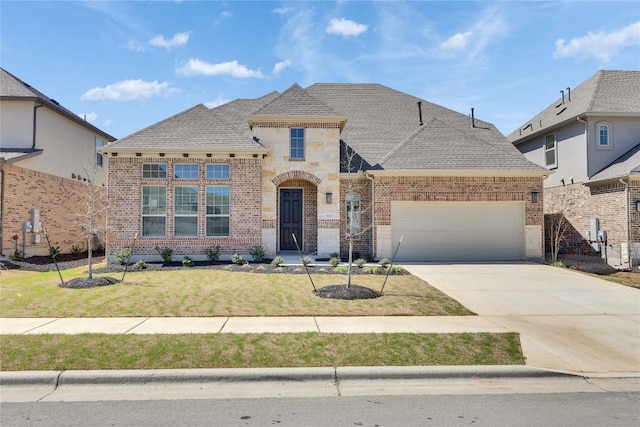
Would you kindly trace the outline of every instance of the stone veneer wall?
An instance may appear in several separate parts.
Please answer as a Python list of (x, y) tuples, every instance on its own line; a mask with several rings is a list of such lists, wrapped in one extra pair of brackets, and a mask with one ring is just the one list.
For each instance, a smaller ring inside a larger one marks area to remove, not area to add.
[(525, 202), (525, 258), (539, 260), (543, 257), (543, 203), (533, 203), (531, 199), (531, 191), (540, 192), (542, 199), (542, 177), (503, 177), (443, 176), (377, 176), (374, 185), (376, 237), (376, 257), (391, 256), (391, 201), (518, 201)]
[[(132, 260), (137, 257), (156, 258), (155, 246), (172, 248), (174, 257), (190, 256), (196, 259), (206, 259), (204, 251), (208, 246), (221, 245), (221, 254), (248, 253), (251, 248), (262, 243), (261, 231), (262, 227), (261, 205), (262, 195), (262, 158), (179, 158), (157, 157), (152, 158), (132, 157), (110, 157), (109, 172), (109, 253), (113, 254), (116, 250), (130, 246), (136, 232), (141, 236), (141, 207), (142, 185), (167, 185), (167, 218), (166, 222), (167, 234), (165, 238), (138, 238)], [(199, 185), (198, 237), (173, 238), (173, 185)], [(230, 185), (230, 237), (205, 237), (206, 205), (206, 196), (205, 189), (206, 185)], [(142, 163), (166, 163), (168, 167), (168, 179), (142, 179)], [(199, 167), (199, 178), (195, 180), (173, 179), (173, 164), (197, 163)], [(230, 165), (230, 180), (205, 180), (205, 164), (225, 163)]]
[[(77, 214), (86, 214), (89, 194), (85, 182), (60, 177), (8, 164), (3, 164), (4, 181), (0, 183), (4, 188), (5, 196), (2, 217), (1, 237), (3, 254), (9, 256), (15, 252), (15, 242), (12, 238), (16, 233), (19, 237), (17, 250), (22, 251), (23, 233), (23, 221), (30, 220), (32, 208), (39, 209), (41, 223), (47, 228), (52, 246), (57, 247), (64, 253), (70, 253), (74, 245), (81, 250), (87, 250), (87, 241), (82, 230), (83, 219)], [(40, 232), (40, 243), (34, 244), (32, 233), (27, 233), (26, 256), (48, 255), (49, 251), (44, 233)], [(96, 218), (94, 225), (104, 230), (104, 215), (100, 216), (100, 206), (95, 207)], [(104, 233), (100, 237), (104, 245)]]

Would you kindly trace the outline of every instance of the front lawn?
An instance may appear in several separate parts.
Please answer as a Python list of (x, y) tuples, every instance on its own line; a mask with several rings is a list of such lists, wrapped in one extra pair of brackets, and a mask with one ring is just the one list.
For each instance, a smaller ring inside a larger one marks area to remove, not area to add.
[[(306, 274), (260, 274), (208, 269), (187, 268), (167, 271), (128, 271), (124, 283), (87, 289), (65, 289), (58, 286), (60, 282), (57, 272), (38, 272), (18, 270), (0, 270), (0, 317), (155, 317), (274, 316), (417, 316), (470, 315), (474, 314), (459, 303), (415, 276), (409, 275), (393, 275), (389, 277), (382, 298), (350, 301), (319, 298), (313, 294), (313, 288)], [(317, 289), (329, 285), (346, 283), (346, 276), (330, 274), (311, 274)], [(379, 291), (385, 276), (375, 275), (358, 275), (353, 277), (353, 283)], [(63, 271), (63, 278), (67, 281), (73, 278), (86, 276), (86, 267)], [(121, 280), (122, 273), (111, 273), (107, 275)]]

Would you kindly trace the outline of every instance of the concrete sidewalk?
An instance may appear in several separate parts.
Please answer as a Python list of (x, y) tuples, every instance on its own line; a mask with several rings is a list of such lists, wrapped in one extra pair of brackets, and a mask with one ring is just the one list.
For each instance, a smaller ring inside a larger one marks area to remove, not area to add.
[(91, 333), (120, 334), (199, 334), (222, 333), (301, 333), (308, 332), (331, 333), (446, 333), (509, 332), (507, 329), (479, 316), (405, 316), (383, 317), (330, 317), (311, 316), (307, 317), (122, 317), (100, 318), (0, 318), (0, 334), (14, 335), (27, 334), (68, 334)]

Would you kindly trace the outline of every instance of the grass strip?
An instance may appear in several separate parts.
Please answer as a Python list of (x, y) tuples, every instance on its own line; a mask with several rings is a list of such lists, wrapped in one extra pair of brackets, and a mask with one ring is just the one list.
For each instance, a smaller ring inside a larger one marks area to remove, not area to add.
[(0, 335), (1, 371), (25, 370), (150, 369), (203, 368), (309, 367), (366, 366), (499, 365), (524, 364), (518, 333), (405, 334), (358, 334), (289, 333), (285, 334), (121, 335), (91, 334), (69, 335)]
[[(12, 270), (0, 272), (0, 316), (5, 317), (164, 317), (263, 316), (461, 316), (474, 314), (452, 298), (413, 275), (391, 276), (382, 297), (372, 300), (348, 301), (315, 297), (307, 275), (296, 274), (264, 274), (205, 269), (185, 269), (165, 271), (141, 271), (128, 273), (124, 283), (87, 289), (64, 289), (57, 286), (60, 282), (56, 272), (41, 273)], [(370, 275), (359, 275), (353, 279), (355, 284), (379, 290), (385, 277)], [(347, 283), (344, 275), (312, 275), (317, 287)], [(86, 267), (64, 271), (65, 280), (84, 276)], [(117, 273), (108, 276), (122, 278)]]

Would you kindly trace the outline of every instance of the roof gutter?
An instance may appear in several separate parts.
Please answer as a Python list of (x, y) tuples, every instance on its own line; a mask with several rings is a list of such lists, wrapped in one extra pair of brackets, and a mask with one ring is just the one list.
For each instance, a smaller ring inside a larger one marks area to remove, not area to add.
[(40, 103), (39, 105), (34, 105), (33, 112), (33, 121), (32, 142), (32, 149), (36, 150), (36, 145), (37, 117), (37, 109), (42, 107), (44, 106), (44, 102), (43, 101), (38, 99)]

